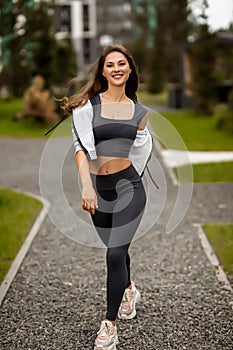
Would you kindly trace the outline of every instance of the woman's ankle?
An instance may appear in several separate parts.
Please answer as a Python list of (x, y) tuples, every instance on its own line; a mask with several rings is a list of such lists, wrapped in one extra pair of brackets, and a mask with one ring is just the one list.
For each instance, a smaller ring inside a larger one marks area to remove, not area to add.
[(105, 319), (105, 321), (111, 322), (113, 325), (114, 326), (116, 326), (116, 321), (112, 321), (112, 320)]

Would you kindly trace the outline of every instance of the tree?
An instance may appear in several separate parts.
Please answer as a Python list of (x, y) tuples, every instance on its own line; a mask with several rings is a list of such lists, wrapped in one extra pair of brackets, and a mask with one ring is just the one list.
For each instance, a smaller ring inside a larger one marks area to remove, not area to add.
[[(30, 71), (27, 64), (26, 53), (24, 49), (25, 40), (24, 39), (24, 30), (21, 26), (25, 17), (22, 13), (26, 12), (27, 8), (24, 9), (25, 11), (20, 12), (20, 6), (22, 6), (22, 1), (15, 3), (11, 0), (2, 0), (2, 4), (0, 14), (0, 35), (2, 38), (2, 70), (0, 76), (1, 84), (6, 86), (8, 89), (10, 94), (17, 95), (21, 95), (26, 87), (30, 78)], [(28, 2), (24, 1), (23, 4)]]
[(188, 0), (166, 0), (166, 11), (165, 16), (167, 31), (167, 65), (166, 67), (167, 81), (172, 83), (176, 83), (180, 82), (180, 55), (181, 45), (186, 42), (191, 30), (192, 26), (189, 20), (189, 16), (191, 11), (188, 6)]
[(193, 44), (191, 48), (192, 63), (193, 77), (193, 84), (192, 88), (195, 96), (195, 103), (197, 112), (206, 115), (212, 115), (213, 111), (214, 101), (216, 97), (216, 93), (218, 82), (215, 66), (216, 62), (216, 52), (217, 48), (216, 45), (215, 34), (210, 34), (209, 27), (207, 22), (206, 9), (208, 8), (208, 4), (206, 0), (203, 0), (203, 10), (201, 16), (202, 23), (198, 25), (197, 35), (197, 39)]
[(31, 53), (31, 57), (29, 57), (30, 67), (32, 74), (38, 74), (42, 75), (45, 79), (46, 87), (50, 87), (53, 83), (54, 69), (54, 64), (57, 47), (57, 43), (53, 31), (53, 17), (50, 15), (48, 15), (48, 10), (49, 4), (42, 2), (30, 10), (26, 24), (25, 28), (27, 34), (26, 43)]
[(134, 0), (133, 15), (135, 25), (134, 28), (134, 33), (135, 37), (129, 45), (129, 49), (132, 53), (138, 66), (139, 70), (141, 76), (143, 81), (145, 80), (148, 73), (146, 67), (148, 67), (151, 48), (151, 43), (153, 46), (154, 30), (155, 23), (151, 20), (155, 19), (153, 15), (154, 4), (152, 0)]
[(77, 72), (76, 59), (75, 53), (72, 46), (70, 39), (66, 39), (57, 43), (56, 54), (56, 58), (54, 64), (53, 83), (62, 87), (66, 85), (67, 84), (67, 80), (69, 80), (75, 76)]
[[(32, 44), (33, 65), (33, 73), (38, 73), (44, 77), (46, 82), (46, 86), (49, 87), (54, 84), (65, 84), (70, 77), (75, 75), (77, 71), (75, 56), (71, 41), (70, 39), (65, 39), (61, 41), (56, 41), (53, 29), (53, 17), (45, 14), (47, 14), (49, 5), (46, 3), (41, 2), (40, 6), (33, 11), (28, 22), (28, 32), (31, 31), (31, 36), (28, 36), (28, 42)], [(36, 15), (37, 21), (33, 20)]]
[[(54, 4), (43, 1), (34, 4), (34, 0), (22, 0), (14, 1), (2, 0), (3, 4), (1, 11), (1, 21), (0, 34), (6, 42), (3, 46), (3, 68), (0, 76), (2, 85), (6, 86), (11, 94), (15, 96), (21, 96), (26, 87), (30, 84), (32, 77), (36, 74), (42, 75), (45, 79), (47, 88), (54, 84), (58, 84), (65, 80), (65, 76), (69, 71), (73, 76), (76, 72), (76, 67), (74, 57), (74, 52), (70, 40), (66, 40), (63, 42), (57, 42), (55, 38), (53, 24), (53, 17), (49, 13), (49, 9)], [(60, 54), (65, 54), (66, 62), (62, 61)]]
[(190, 9), (188, 7), (188, 0), (156, 0), (154, 4), (156, 11), (157, 24), (154, 33), (154, 43), (151, 54), (150, 71), (148, 78), (148, 88), (150, 92), (160, 92), (164, 87), (164, 83), (167, 82), (178, 83), (180, 80), (180, 55), (181, 45), (186, 41), (191, 29), (191, 24), (189, 20)]
[(153, 47), (151, 51), (149, 66), (150, 67), (148, 75), (147, 86), (150, 93), (160, 93), (163, 89), (166, 78), (166, 73), (165, 68), (166, 70), (167, 50), (167, 30), (165, 17), (166, 9), (163, 3), (157, 6), (157, 25), (154, 36), (154, 43)]

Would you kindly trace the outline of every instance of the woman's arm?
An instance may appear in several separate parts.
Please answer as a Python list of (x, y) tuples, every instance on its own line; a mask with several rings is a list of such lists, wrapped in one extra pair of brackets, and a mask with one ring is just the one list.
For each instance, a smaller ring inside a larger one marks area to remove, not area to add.
[(148, 118), (148, 112), (142, 119), (140, 122), (140, 124), (138, 126), (138, 130), (143, 130), (145, 128)]
[(148, 114), (146, 114), (142, 119), (139, 125), (138, 126), (136, 137), (132, 145), (130, 150), (129, 157), (140, 176), (142, 175), (148, 160), (151, 154), (152, 150), (152, 138), (149, 131), (147, 126), (146, 125)]
[(83, 150), (76, 152), (76, 162), (81, 180), (82, 186), (82, 208), (93, 214), (95, 213), (95, 208), (99, 207), (98, 206), (97, 197), (95, 190), (94, 191), (92, 180), (90, 174), (89, 163), (86, 154), (87, 153)]

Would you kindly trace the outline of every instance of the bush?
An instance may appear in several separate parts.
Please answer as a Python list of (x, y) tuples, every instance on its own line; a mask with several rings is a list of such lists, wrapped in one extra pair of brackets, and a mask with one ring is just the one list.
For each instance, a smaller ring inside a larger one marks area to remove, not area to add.
[(233, 89), (232, 87), (228, 95), (228, 105), (230, 109), (233, 109)]
[(233, 134), (233, 110), (229, 102), (229, 105), (222, 107), (218, 114), (217, 125), (217, 129), (224, 130), (225, 130)]
[(206, 116), (212, 116), (214, 112), (214, 107), (217, 94), (217, 87), (219, 84), (219, 79), (215, 69), (216, 63), (217, 51), (217, 47), (215, 35), (210, 33), (208, 24), (204, 23), (199, 26), (198, 33), (198, 37), (196, 41), (191, 45), (192, 68), (193, 79), (192, 88), (194, 93), (195, 99), (195, 106), (197, 113)]

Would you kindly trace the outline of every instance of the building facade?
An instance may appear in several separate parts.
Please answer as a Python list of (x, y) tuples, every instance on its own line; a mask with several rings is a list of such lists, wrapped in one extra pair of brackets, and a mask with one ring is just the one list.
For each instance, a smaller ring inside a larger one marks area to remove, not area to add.
[(133, 31), (132, 6), (132, 1), (116, 0), (113, 2), (106, 0), (56, 0), (54, 8), (54, 23), (56, 36), (59, 41), (68, 37), (72, 39), (73, 44), (76, 54), (79, 72), (84, 71), (87, 66), (96, 60), (103, 48), (103, 47), (112, 42), (120, 43), (125, 45), (132, 39)]
[[(135, 6), (138, 0), (116, 0), (112, 1), (106, 0), (27, 0), (27, 6), (32, 7), (41, 2), (48, 2), (51, 6), (49, 12), (54, 18), (54, 31), (57, 40), (71, 39), (76, 56), (76, 61), (79, 72), (83, 72), (87, 66), (95, 61), (101, 52), (104, 46), (113, 42), (126, 45), (131, 41), (137, 31), (133, 19), (133, 9), (140, 6)], [(18, 0), (10, 0), (9, 4), (20, 1)]]

